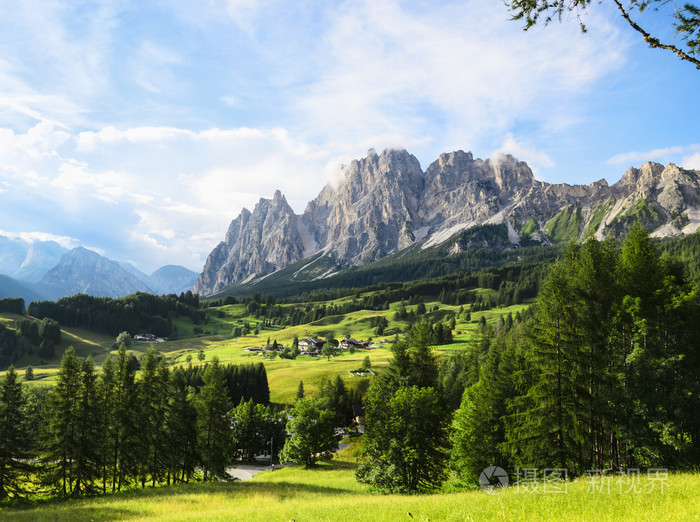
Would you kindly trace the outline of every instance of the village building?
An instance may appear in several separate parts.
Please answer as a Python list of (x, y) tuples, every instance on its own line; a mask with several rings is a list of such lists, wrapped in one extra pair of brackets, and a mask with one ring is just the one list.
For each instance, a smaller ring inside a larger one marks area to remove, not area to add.
[(302, 355), (318, 355), (321, 351), (326, 342), (325, 340), (319, 339), (306, 338), (298, 340), (298, 347)]
[(135, 334), (133, 337), (134, 340), (138, 342), (156, 342), (157, 338), (154, 334)]
[(357, 341), (358, 340), (347, 338), (349, 339), (343, 339), (340, 343), (340, 348), (347, 351), (351, 346), (355, 348), (367, 348), (370, 343)]

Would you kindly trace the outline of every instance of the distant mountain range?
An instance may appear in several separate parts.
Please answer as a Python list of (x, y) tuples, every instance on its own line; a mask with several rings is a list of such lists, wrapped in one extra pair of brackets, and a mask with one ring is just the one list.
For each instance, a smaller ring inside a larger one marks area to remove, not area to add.
[(198, 274), (181, 266), (168, 265), (160, 268), (148, 276), (128, 263), (121, 263), (110, 260), (93, 251), (80, 247), (68, 250), (53, 242), (28, 242), (0, 237), (0, 275), (0, 297), (22, 297), (27, 302), (44, 299), (54, 300), (66, 296), (82, 293), (103, 297), (122, 297), (139, 291), (158, 294), (180, 293), (191, 290)]
[[(481, 160), (464, 151), (443, 154), (424, 171), (416, 158), (404, 150), (385, 150), (380, 156), (371, 150), (366, 157), (344, 166), (341, 180), (327, 184), (301, 215), (296, 215), (278, 190), (271, 199), (261, 199), (252, 211), (245, 209), (231, 223), (224, 239), (210, 254), (194, 288), (200, 295), (211, 295), (236, 285), (249, 287), (277, 272), (290, 280), (318, 280), (375, 262), (393, 254), (449, 244), (448, 256), (472, 247), (514, 249), (522, 246), (583, 240), (587, 237), (623, 236), (634, 222), (638, 221), (656, 237), (693, 233), (700, 227), (700, 172), (680, 168), (673, 164), (646, 163), (639, 168), (631, 168), (611, 187), (604, 179), (587, 185), (550, 184), (536, 180), (528, 165), (510, 156)], [(482, 228), (491, 232), (464, 234)]]
[(527, 164), (507, 155), (484, 160), (473, 157), (472, 153), (460, 151), (443, 154), (424, 171), (416, 158), (404, 150), (386, 150), (379, 155), (371, 149), (365, 158), (353, 161), (343, 168), (340, 178), (326, 185), (301, 215), (296, 215), (279, 190), (269, 199), (261, 198), (252, 211), (245, 209), (231, 222), (224, 240), (210, 253), (201, 275), (176, 265), (165, 266), (148, 275), (128, 263), (115, 262), (81, 246), (69, 251), (53, 241), (33, 242), (0, 237), (0, 297), (24, 297), (26, 301), (57, 298), (78, 293), (118, 297), (139, 291), (161, 294), (185, 292), (190, 289), (203, 296), (234, 292), (249, 292), (259, 288), (316, 281), (314, 286), (335, 276), (388, 263), (420, 263), (422, 259), (443, 259), (477, 248), (512, 252), (521, 247), (579, 241), (588, 237), (623, 236), (636, 220), (658, 238), (693, 233), (700, 227), (700, 172), (668, 164), (646, 163), (639, 168), (630, 168), (615, 185), (602, 180), (586, 185), (551, 184), (536, 180)]
[(16, 280), (33, 283), (38, 283), (47, 272), (56, 265), (68, 250), (54, 241), (44, 241), (30, 242), (19, 239), (11, 239), (0, 236), (0, 274), (8, 275)]

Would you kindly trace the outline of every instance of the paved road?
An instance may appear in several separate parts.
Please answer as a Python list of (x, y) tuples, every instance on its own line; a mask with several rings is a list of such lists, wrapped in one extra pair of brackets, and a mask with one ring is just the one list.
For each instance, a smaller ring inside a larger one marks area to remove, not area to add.
[(226, 472), (230, 475), (240, 480), (248, 480), (252, 479), (254, 475), (263, 471), (266, 471), (270, 469), (270, 465), (269, 464), (265, 465), (241, 465), (234, 467), (227, 467)]
[[(258, 464), (254, 465), (248, 464), (244, 464), (236, 466), (227, 467), (226, 472), (230, 475), (240, 480), (250, 480), (257, 474), (263, 471), (266, 471), (270, 469), (269, 463), (267, 464)], [(275, 464), (276, 469), (282, 466), (292, 465), (294, 463), (287, 463), (283, 464)], [(350, 445), (348, 444), (339, 444), (338, 450), (341, 450)]]

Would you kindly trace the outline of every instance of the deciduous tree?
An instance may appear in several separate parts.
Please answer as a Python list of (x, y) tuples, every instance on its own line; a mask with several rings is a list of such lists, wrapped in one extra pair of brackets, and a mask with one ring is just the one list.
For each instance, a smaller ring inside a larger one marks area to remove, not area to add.
[(328, 457), (338, 446), (338, 438), (335, 434), (335, 414), (329, 410), (324, 409), (321, 400), (314, 398), (300, 398), (289, 413), (291, 418), (287, 423), (286, 430), (292, 435), (287, 440), (280, 455), (281, 461), (291, 461), (304, 464), (308, 467), (313, 466), (318, 459)]

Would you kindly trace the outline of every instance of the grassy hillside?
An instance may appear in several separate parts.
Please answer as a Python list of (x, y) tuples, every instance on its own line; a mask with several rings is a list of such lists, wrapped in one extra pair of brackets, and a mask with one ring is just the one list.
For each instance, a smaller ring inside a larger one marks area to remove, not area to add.
[(636, 520), (640, 521), (679, 520), (697, 520), (700, 516), (700, 474), (673, 474), (661, 482), (653, 482), (644, 477), (636, 484), (637, 492), (626, 482), (619, 483), (612, 477), (610, 490), (596, 491), (586, 477), (569, 483), (563, 493), (531, 492), (515, 486), (492, 495), (478, 490), (412, 496), (375, 494), (355, 481), (353, 450), (351, 446), (340, 453), (339, 458), (310, 470), (293, 466), (257, 474), (252, 481), (168, 487), (132, 491), (96, 498), (42, 504), (26, 509), (8, 508), (0, 509), (0, 518), (11, 521), (60, 520), (244, 520), (283, 521), (326, 520), (330, 521), (469, 520)]
[[(402, 303), (397, 301), (391, 303), (388, 310), (360, 310), (344, 314), (324, 317), (316, 321), (294, 326), (275, 325), (262, 327), (262, 320), (247, 313), (244, 305), (238, 304), (207, 308), (207, 324), (195, 325), (189, 319), (181, 318), (174, 319), (181, 339), (154, 344), (134, 342), (130, 351), (137, 357), (142, 356), (151, 345), (163, 354), (170, 365), (204, 364), (215, 356), (223, 363), (243, 364), (263, 361), (267, 371), (272, 401), (278, 403), (293, 403), (299, 381), (303, 380), (307, 394), (315, 394), (322, 381), (341, 375), (349, 387), (366, 386), (362, 379), (353, 376), (348, 372), (360, 367), (365, 356), (369, 356), (373, 369), (381, 371), (391, 357), (390, 345), (378, 343), (380, 339), (393, 338), (394, 334), (408, 329), (409, 322), (393, 320)], [(53, 359), (43, 360), (37, 355), (25, 355), (15, 366), (21, 376), (27, 365), (33, 366), (35, 378), (31, 385), (49, 386), (54, 383), (63, 353), (68, 346), (73, 345), (80, 357), (92, 356), (98, 368), (112, 351), (113, 338), (78, 328), (62, 328), (62, 340)], [(245, 348), (265, 345), (269, 339), (289, 347), (295, 338), (332, 336), (341, 340), (346, 334), (358, 340), (375, 340), (375, 346), (367, 349), (358, 349), (354, 354), (344, 351), (329, 360), (325, 358), (300, 356), (295, 359), (268, 358), (256, 353), (247, 352)], [(523, 304), (472, 313), (468, 321), (460, 310), (468, 311), (470, 307), (444, 305), (435, 300), (428, 299), (425, 303), (427, 319), (446, 322), (455, 317), (454, 343), (435, 347), (438, 353), (447, 353), (468, 348), (477, 332), (479, 321), (483, 315), (488, 322), (495, 322), (500, 315), (510, 313), (514, 315), (529, 304)], [(233, 337), (233, 328), (247, 322), (253, 329), (260, 328), (259, 333)], [(384, 335), (377, 335), (370, 321), (378, 317), (384, 317), (389, 324)], [(342, 305), (358, 297), (353, 295), (321, 303), (305, 303), (304, 306), (322, 305)], [(19, 317), (12, 314), (0, 314), (0, 321), (9, 326)], [(485, 296), (494, 294), (494, 290), (482, 289), (476, 292)], [(407, 312), (415, 312), (418, 305), (405, 305)], [(198, 355), (201, 350), (204, 354), (204, 362), (199, 361)], [(375, 293), (370, 291), (360, 297)], [(293, 307), (293, 303), (281, 307)]]

